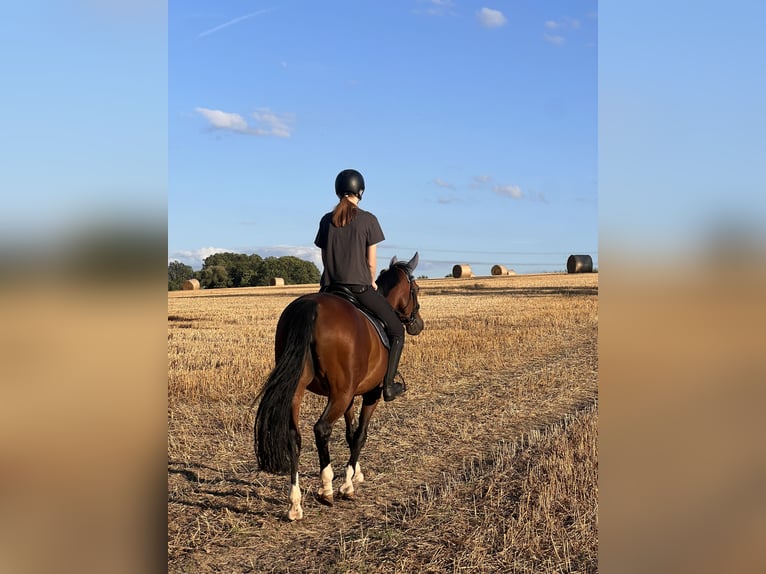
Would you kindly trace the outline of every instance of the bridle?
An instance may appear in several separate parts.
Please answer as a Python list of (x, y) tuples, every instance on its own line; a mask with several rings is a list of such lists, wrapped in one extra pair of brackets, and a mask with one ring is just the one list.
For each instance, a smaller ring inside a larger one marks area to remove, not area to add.
[(413, 277), (407, 270), (401, 269), (406, 273), (410, 289), (410, 293), (408, 301), (404, 308), (406, 310), (412, 303), (413, 309), (408, 316), (397, 309), (395, 310), (398, 317), (403, 324), (407, 326), (416, 321), (416, 316), (420, 308), (420, 304), (419, 304), (413, 283)]

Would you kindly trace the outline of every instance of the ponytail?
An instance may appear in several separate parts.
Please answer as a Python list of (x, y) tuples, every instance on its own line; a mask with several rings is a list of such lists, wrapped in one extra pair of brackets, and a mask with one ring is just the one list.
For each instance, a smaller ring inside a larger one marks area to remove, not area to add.
[(358, 207), (344, 196), (341, 199), (333, 211), (332, 220), (333, 225), (337, 227), (343, 227), (352, 221), (358, 212)]

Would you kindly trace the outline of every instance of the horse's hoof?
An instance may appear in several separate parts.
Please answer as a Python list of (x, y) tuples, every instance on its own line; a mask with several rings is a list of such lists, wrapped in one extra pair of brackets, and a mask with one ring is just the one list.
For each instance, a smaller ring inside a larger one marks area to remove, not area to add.
[(291, 508), (287, 514), (287, 518), (290, 522), (300, 520), (303, 518), (303, 511), (300, 507), (296, 509)]
[(354, 491), (348, 492), (343, 493), (345, 492), (338, 491), (338, 495), (341, 499), (348, 500), (354, 500), (355, 496), (355, 492)]
[(327, 496), (329, 495), (320, 494), (318, 493), (316, 497), (319, 502), (324, 505), (329, 506), (333, 506), (334, 504), (334, 500), (332, 495)]

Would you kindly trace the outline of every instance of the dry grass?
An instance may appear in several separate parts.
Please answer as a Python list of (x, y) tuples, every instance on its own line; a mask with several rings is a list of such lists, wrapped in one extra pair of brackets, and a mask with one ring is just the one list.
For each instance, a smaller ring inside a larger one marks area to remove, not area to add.
[[(299, 294), (316, 290), (316, 285), (170, 293), (168, 300), (169, 409), (168, 414), (169, 499), (168, 526), (169, 571), (183, 572), (596, 572), (596, 501), (597, 307), (598, 275), (553, 275), (421, 280), (421, 306), (426, 328), (419, 337), (408, 337), (400, 368), (408, 383), (408, 394), (377, 409), (361, 459), (367, 481), (360, 486), (356, 500), (325, 508), (309, 495), (319, 484), (312, 426), (323, 407), (323, 399), (308, 394), (303, 404), (301, 469), (305, 519), (293, 524), (281, 519), (287, 505), (287, 478), (264, 474), (255, 467), (252, 445), (252, 401), (273, 365), (273, 334), (280, 311)], [(341, 422), (335, 428), (330, 448), (337, 476), (348, 455)]]

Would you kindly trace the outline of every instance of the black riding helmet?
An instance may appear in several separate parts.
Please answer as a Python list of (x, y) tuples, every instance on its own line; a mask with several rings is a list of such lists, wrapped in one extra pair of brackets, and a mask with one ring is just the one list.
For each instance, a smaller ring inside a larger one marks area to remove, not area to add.
[(364, 179), (361, 173), (353, 169), (347, 169), (340, 172), (337, 176), (335, 182), (335, 191), (337, 196), (341, 198), (347, 195), (356, 195), (360, 200), (365, 189)]

